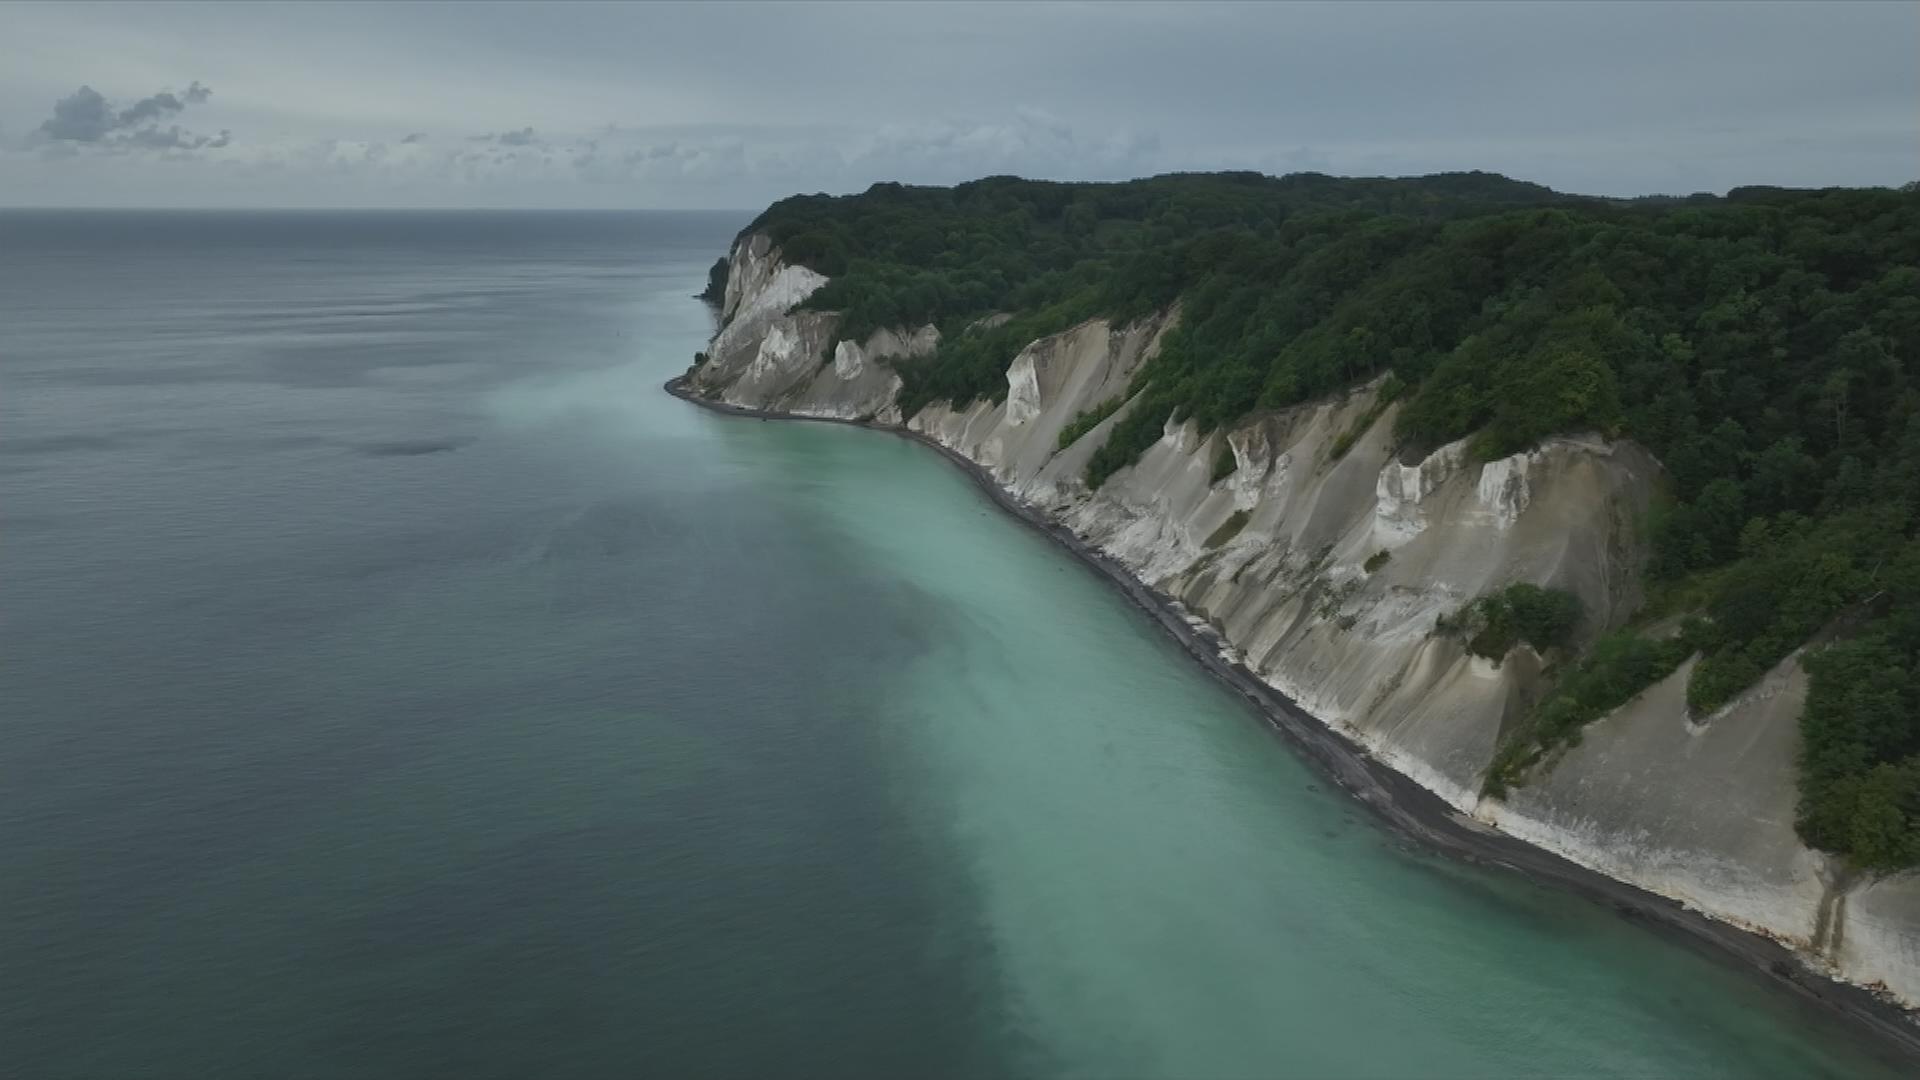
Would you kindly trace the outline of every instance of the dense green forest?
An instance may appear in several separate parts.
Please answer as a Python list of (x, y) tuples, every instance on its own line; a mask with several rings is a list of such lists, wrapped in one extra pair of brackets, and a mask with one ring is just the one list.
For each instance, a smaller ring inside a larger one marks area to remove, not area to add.
[[(1503, 456), (1558, 431), (1595, 430), (1645, 444), (1667, 467), (1668, 489), (1648, 521), (1650, 605), (1634, 625), (1599, 636), (1557, 668), (1555, 686), (1502, 750), (1488, 788), (1519, 782), (1537, 758), (1693, 655), (1688, 705), (1705, 719), (1797, 647), (1812, 643), (1799, 828), (1809, 842), (1878, 869), (1920, 863), (1920, 384), (1920, 191), (1740, 189), (1725, 196), (1623, 201), (1572, 197), (1486, 173), (1393, 180), (1235, 174), (1167, 176), (1121, 184), (1056, 184), (996, 178), (948, 189), (879, 185), (858, 197), (796, 197), (774, 205), (747, 229), (770, 234), (786, 256), (832, 277), (808, 306), (843, 312), (839, 333), (858, 339), (880, 325), (936, 323), (943, 342), (934, 356), (901, 365), (903, 408), (1004, 395), (1006, 365), (1027, 341), (1097, 315), (1129, 320), (1179, 304), (1180, 318), (1131, 387), (1138, 399), (1091, 461), (1087, 478), (1095, 487), (1153, 443), (1171, 416), (1209, 430), (1391, 373), (1402, 400), (1395, 434), (1410, 455), (1467, 435), (1477, 456)], [(1563, 643), (1569, 614), (1529, 595), (1516, 610), (1509, 596), (1461, 615), (1487, 650), (1546, 617)], [(996, 311), (1013, 317), (989, 330), (979, 320)]]

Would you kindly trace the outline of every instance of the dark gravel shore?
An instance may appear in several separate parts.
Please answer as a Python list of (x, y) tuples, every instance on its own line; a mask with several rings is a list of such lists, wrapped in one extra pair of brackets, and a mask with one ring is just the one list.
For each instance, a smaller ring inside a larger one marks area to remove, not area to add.
[(1676, 902), (1606, 876), (1459, 814), (1433, 793), (1373, 758), (1365, 749), (1300, 709), (1244, 666), (1221, 657), (1223, 643), (1210, 631), (1196, 628), (1168, 598), (1134, 577), (1129, 570), (1007, 492), (979, 465), (931, 439), (904, 428), (855, 420), (802, 416), (736, 406), (703, 399), (686, 388), (684, 376), (669, 381), (664, 388), (675, 397), (716, 412), (739, 417), (833, 423), (891, 433), (929, 447), (967, 473), (1000, 508), (1066, 547), (1174, 637), (1199, 664), (1236, 690), (1334, 782), (1372, 809), (1393, 831), (1424, 848), (1477, 865), (1504, 868), (1590, 898), (1677, 941), (1744, 968), (1788, 989), (1804, 1000), (1845, 1017), (1895, 1059), (1920, 1065), (1920, 1023), (1903, 1009), (1867, 991), (1808, 968), (1794, 953), (1775, 941), (1687, 909)]

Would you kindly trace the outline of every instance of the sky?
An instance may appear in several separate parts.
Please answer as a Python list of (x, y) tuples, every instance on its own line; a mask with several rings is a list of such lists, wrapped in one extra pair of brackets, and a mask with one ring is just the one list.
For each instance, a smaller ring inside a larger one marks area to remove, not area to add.
[(1612, 3), (1087, 4), (251, 4), (0, 4), (0, 206), (755, 208), (793, 192), (857, 192), (879, 180), (945, 184), (986, 175), (1098, 180), (1215, 168), (1389, 176), (1480, 168), (1591, 195), (1721, 192), (1734, 185), (1897, 185), (1920, 178), (1920, 2)]

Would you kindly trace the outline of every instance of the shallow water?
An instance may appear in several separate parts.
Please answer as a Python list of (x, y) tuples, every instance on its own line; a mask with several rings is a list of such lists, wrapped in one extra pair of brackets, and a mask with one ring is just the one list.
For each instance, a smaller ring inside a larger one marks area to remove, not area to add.
[(711, 330), (692, 292), (743, 217), (732, 215), (4, 215), (0, 217), (0, 1026), (0, 1074), (41, 1076), (786, 1075), (1161, 1076), (1872, 1076), (1851, 1031), (1740, 973), (1576, 898), (1403, 850), (1088, 569), (1012, 521), (930, 450), (868, 431), (716, 418), (658, 392)]

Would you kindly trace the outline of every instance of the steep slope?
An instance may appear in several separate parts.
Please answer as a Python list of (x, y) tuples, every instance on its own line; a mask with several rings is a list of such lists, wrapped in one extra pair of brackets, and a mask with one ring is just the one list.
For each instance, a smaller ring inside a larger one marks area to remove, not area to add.
[[(938, 342), (935, 331), (879, 331), (826, 357), (836, 315), (792, 308), (826, 282), (753, 235), (732, 250), (725, 324), (690, 380), (696, 394), (750, 408), (904, 426), (979, 464), (1018, 499), (1050, 516), (1212, 627), (1259, 677), (1464, 813), (1582, 864), (1786, 943), (1838, 976), (1881, 987), (1909, 1007), (1920, 1006), (1920, 874), (1856, 881), (1794, 834), (1796, 719), (1806, 680), (1793, 657), (1703, 725), (1687, 719), (1684, 668), (1590, 727), (1583, 739), (1502, 801), (1479, 794), (1501, 733), (1539, 694), (1542, 659), (1521, 645), (1498, 663), (1474, 656), (1434, 624), (1475, 598), (1517, 581), (1565, 589), (1582, 599), (1590, 634), (1622, 622), (1637, 604), (1637, 574), (1646, 557), (1641, 528), (1661, 467), (1640, 447), (1591, 435), (1549, 438), (1523, 453), (1476, 463), (1462, 440), (1402, 463), (1391, 439), (1398, 404), (1381, 402), (1381, 379), (1332, 399), (1259, 414), (1202, 438), (1191, 423), (1169, 422), (1140, 459), (1091, 492), (1081, 478), (1089, 459), (1130, 411), (1129, 382), (1179, 316), (1172, 310), (1119, 327), (1097, 319), (1029, 343), (1008, 367), (1005, 397), (958, 409), (939, 401), (903, 418), (895, 402), (901, 383), (883, 361), (927, 352)], [(1061, 433), (1079, 416), (1119, 402), (1119, 409), (1062, 448)], [(1215, 478), (1224, 454), (1234, 467)]]
[(939, 334), (930, 327), (906, 334), (882, 328), (861, 344), (840, 340), (826, 360), (838, 318), (834, 313), (791, 310), (828, 281), (808, 268), (783, 264), (764, 236), (755, 236), (738, 243), (729, 256), (728, 285), (722, 311), (722, 327), (694, 378), (697, 391), (728, 403), (773, 409), (804, 416), (879, 417), (891, 423), (899, 419), (893, 404), (901, 380), (883, 360), (928, 354), (937, 343)]

